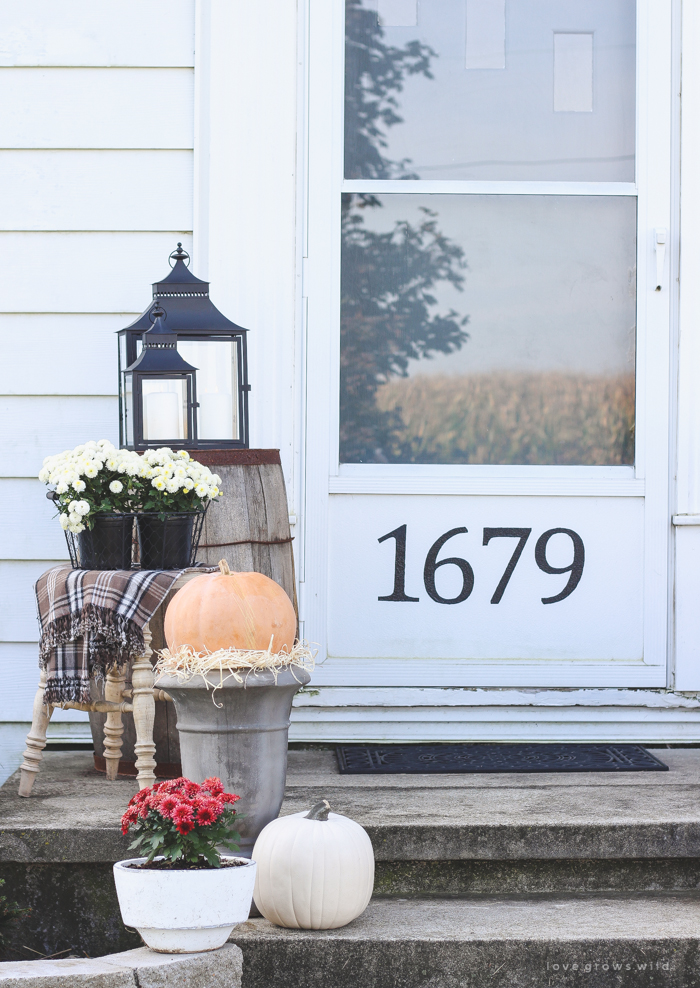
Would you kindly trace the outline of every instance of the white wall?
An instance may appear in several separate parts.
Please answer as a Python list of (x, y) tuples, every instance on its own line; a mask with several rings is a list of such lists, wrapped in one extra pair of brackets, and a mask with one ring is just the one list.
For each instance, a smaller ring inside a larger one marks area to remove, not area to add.
[(680, 290), (678, 377), (678, 445), (675, 532), (675, 687), (683, 691), (700, 691), (700, 282), (697, 275), (700, 265), (700, 198), (697, 177), (700, 172), (700, 65), (695, 55), (700, 44), (700, 9), (697, 3), (683, 2), (682, 36), (683, 50), (681, 87), (682, 97), (681, 105)]
[[(27, 0), (4, 9), (0, 34), (0, 323), (5, 359), (0, 366), (0, 523), (3, 535), (0, 556), (0, 665), (13, 685), (0, 693), (0, 780), (16, 765), (35, 690), (37, 633), (32, 587), (39, 573), (67, 553), (37, 474), (44, 456), (91, 438), (118, 440), (115, 331), (130, 322), (150, 301), (150, 283), (167, 274), (167, 257), (179, 239), (192, 254), (192, 270), (212, 282), (212, 300), (229, 318), (250, 329), (251, 445), (280, 448), (292, 505), (301, 506), (298, 480), (302, 425), (294, 393), (301, 375), (297, 281), (297, 126), (298, 38), (297, 5), (286, 0), (126, 0), (117, 6), (85, 0)], [(56, 721), (85, 722), (83, 713), (55, 713)]]
[[(5, 6), (0, 24), (0, 329), (4, 358), (0, 366), (0, 426), (3, 454), (0, 458), (0, 676), (0, 782), (17, 766), (28, 727), (37, 678), (37, 630), (32, 582), (53, 562), (66, 557), (65, 543), (36, 475), (45, 456), (90, 438), (118, 440), (116, 330), (127, 324), (150, 302), (150, 283), (168, 273), (167, 257), (179, 239), (191, 250), (193, 220), (195, 0), (124, 0), (118, 5), (73, 0), (57, 5), (49, 0), (26, 0)], [(62, 735), (86, 731), (86, 715), (76, 711), (58, 711), (52, 733)]]

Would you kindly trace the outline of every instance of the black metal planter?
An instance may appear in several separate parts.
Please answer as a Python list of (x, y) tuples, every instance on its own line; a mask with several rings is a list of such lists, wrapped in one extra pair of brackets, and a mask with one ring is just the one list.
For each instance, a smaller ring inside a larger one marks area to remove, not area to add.
[(142, 569), (161, 569), (168, 570), (185, 568), (194, 564), (201, 533), (205, 511), (197, 512), (157, 513), (159, 512), (139, 513), (136, 517), (139, 543), (140, 565)]
[(97, 570), (129, 570), (132, 564), (133, 522), (134, 514), (115, 514), (96, 514), (92, 530), (87, 528), (76, 536), (66, 533), (73, 568)]

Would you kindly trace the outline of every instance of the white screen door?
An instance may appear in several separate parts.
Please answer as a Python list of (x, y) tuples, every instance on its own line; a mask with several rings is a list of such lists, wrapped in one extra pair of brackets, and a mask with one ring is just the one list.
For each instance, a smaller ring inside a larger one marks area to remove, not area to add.
[(310, 0), (308, 162), (305, 541), (302, 565), (304, 633), (321, 644), (319, 684), (356, 686), (663, 687), (667, 683), (669, 420), (669, 244), (671, 220), (671, 29), (669, 4), (653, 0)]

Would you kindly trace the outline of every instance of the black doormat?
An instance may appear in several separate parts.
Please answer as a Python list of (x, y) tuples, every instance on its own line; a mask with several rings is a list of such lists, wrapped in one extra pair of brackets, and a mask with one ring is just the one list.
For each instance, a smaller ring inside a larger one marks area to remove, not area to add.
[(618, 772), (651, 771), (667, 771), (668, 767), (639, 744), (515, 743), (431, 743), (427, 744), (362, 744), (338, 745), (336, 749), (340, 773), (345, 774), (489, 773)]

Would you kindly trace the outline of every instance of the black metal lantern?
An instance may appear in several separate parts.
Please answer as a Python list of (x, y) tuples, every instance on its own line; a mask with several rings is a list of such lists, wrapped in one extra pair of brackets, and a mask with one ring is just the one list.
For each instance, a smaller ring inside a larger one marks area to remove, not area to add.
[(141, 354), (123, 373), (123, 405), (122, 420), (126, 444), (129, 448), (138, 449), (164, 445), (185, 447), (189, 444), (194, 432), (195, 410), (197, 406), (195, 374), (197, 369), (182, 358), (177, 349), (177, 335), (164, 324), (167, 314), (163, 308), (156, 304), (149, 315), (154, 325), (143, 334)]
[[(143, 449), (167, 445), (177, 449), (248, 448), (248, 380), (246, 338), (247, 330), (230, 321), (214, 306), (209, 297), (209, 283), (195, 277), (188, 268), (189, 256), (179, 243), (170, 258), (174, 268), (164, 280), (153, 284), (153, 301), (163, 314), (158, 316), (153, 304), (132, 324), (118, 332), (119, 356), (120, 444), (132, 449)], [(154, 435), (173, 426), (176, 400), (180, 424), (175, 435), (166, 438)], [(136, 393), (137, 381), (141, 382), (139, 399)], [(150, 383), (143, 383), (160, 379), (160, 386)], [(148, 407), (153, 409), (150, 421), (147, 414)], [(148, 397), (151, 395), (170, 395), (174, 397)], [(177, 361), (181, 362), (179, 372), (174, 368)]]

